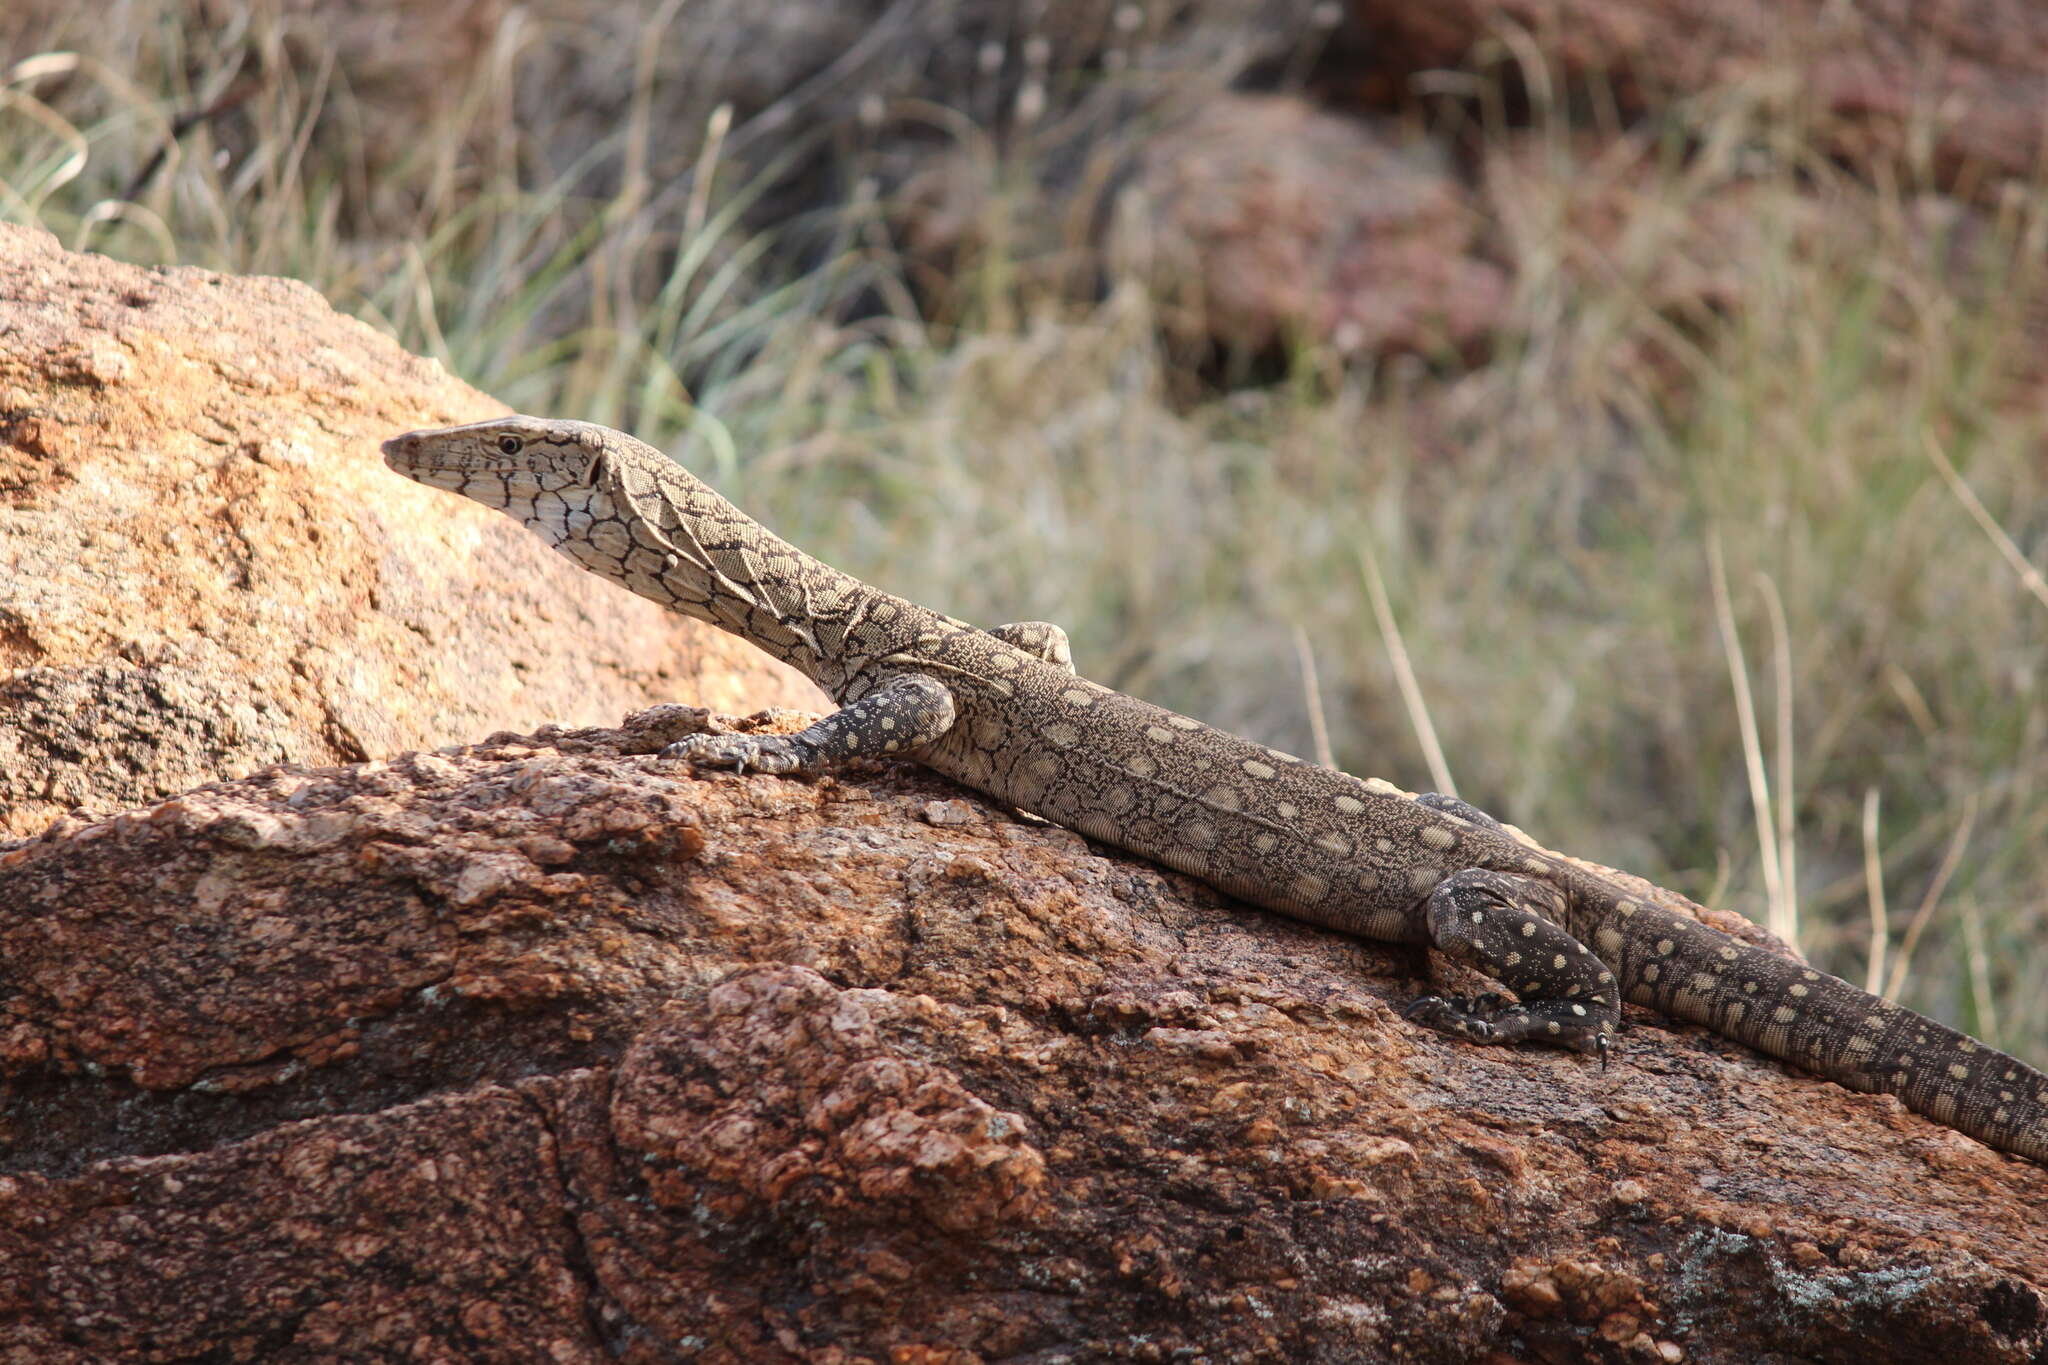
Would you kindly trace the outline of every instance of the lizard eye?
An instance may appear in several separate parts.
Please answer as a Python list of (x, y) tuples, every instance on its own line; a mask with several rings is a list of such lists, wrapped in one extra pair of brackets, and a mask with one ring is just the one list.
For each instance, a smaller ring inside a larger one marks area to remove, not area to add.
[(522, 447), (522, 442), (518, 437), (509, 435), (499, 437), (496, 443), (499, 450), (505, 455), (516, 455)]

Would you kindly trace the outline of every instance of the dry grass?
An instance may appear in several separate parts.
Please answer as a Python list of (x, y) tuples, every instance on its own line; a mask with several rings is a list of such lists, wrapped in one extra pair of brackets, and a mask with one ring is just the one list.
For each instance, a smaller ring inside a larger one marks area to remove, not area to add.
[[(751, 184), (716, 172), (723, 130), (712, 126), (688, 192), (661, 197), (636, 184), (603, 201), (524, 181), (500, 124), (505, 62), (436, 118), (367, 206), (341, 78), (275, 79), (237, 113), (250, 135), (223, 160), (208, 125), (128, 200), (173, 111), (220, 97), (247, 47), (179, 27), (172, 0), (126, 4), (119, 50), (14, 71), (0, 115), (0, 211), (117, 256), (295, 275), (519, 407), (632, 425), (820, 555), (896, 590), (983, 622), (1043, 617), (1067, 624), (1090, 675), (1292, 750), (1313, 743), (1295, 633), (1310, 639), (1337, 762), (1417, 787), (1428, 782), (1414, 715), (1427, 710), (1461, 793), (1550, 842), (1781, 924), (1796, 909), (1802, 945), (1832, 971), (1865, 979), (1874, 882), (1885, 890), (1894, 987), (1906, 1001), (2048, 1063), (2048, 718), (2043, 676), (2048, 610), (2024, 575), (2048, 554), (2035, 317), (2043, 316), (2041, 194), (2016, 195), (1981, 223), (1944, 225), (1941, 206), (1901, 185), (1863, 183), (1803, 153), (1799, 127), (1733, 99), (1700, 99), (1641, 145), (1579, 144), (1561, 124), (1486, 135), (1542, 149), (1498, 237), (1518, 288), (1489, 363), (1469, 371), (1402, 360), (1350, 366), (1305, 347), (1277, 383), (1204, 396), (1159, 340), (1152, 291), (1132, 277), (1085, 303), (1031, 285), (1042, 261), (984, 254), (944, 328), (920, 318), (880, 215), (857, 199), (812, 232), (835, 245), (802, 273), (782, 269), (774, 241), (736, 227)], [(1403, 705), (1368, 588), (1375, 563), (1420, 696)], [(1611, 190), (1619, 229), (1588, 236), (1582, 208)], [(1740, 202), (1741, 235), (1702, 231), (1711, 209)], [(1674, 298), (1688, 270), (1719, 282)]]

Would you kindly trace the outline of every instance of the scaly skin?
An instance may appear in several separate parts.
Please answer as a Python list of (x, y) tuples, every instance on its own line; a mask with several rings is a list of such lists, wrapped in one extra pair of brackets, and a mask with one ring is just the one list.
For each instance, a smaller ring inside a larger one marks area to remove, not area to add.
[(1475, 1042), (1541, 1041), (1606, 1056), (1622, 998), (1718, 1031), (1853, 1089), (1894, 1093), (1915, 1110), (1998, 1148), (2048, 1164), (2048, 1076), (1941, 1024), (1627, 893), (1623, 888), (1518, 840), (1473, 807), (1312, 765), (1075, 676), (1059, 628), (1035, 622), (983, 631), (864, 584), (776, 538), (675, 463), (632, 437), (589, 423), (516, 417), (397, 436), (382, 446), (389, 467), (420, 482), (464, 495), (519, 519), (573, 561), (667, 607), (727, 629), (809, 675), (844, 708), (794, 736), (694, 735), (664, 756), (779, 773), (815, 773), (851, 756), (900, 754), (1021, 809), (1203, 880), (1250, 903), (1364, 938), (1434, 946), (1504, 982), (1520, 1000), (1420, 998), (1408, 1017)]

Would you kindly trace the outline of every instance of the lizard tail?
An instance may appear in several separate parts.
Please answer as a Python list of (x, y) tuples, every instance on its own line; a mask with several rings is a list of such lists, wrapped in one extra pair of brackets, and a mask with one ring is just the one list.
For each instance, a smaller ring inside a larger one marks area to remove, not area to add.
[(1715, 1030), (1851, 1089), (1897, 1095), (1910, 1109), (1995, 1147), (2048, 1165), (2048, 1075), (1943, 1024), (1773, 952), (1738, 941), (1700, 923), (1639, 902), (1627, 920), (1620, 972), (1628, 1000)]

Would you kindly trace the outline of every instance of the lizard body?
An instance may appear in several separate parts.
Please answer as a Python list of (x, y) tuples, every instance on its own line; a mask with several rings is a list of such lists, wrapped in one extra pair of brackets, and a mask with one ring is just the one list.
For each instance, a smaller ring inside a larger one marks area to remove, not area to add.
[(1250, 903), (1363, 938), (1433, 946), (1505, 983), (1520, 999), (1422, 997), (1407, 1008), (1409, 1018), (1479, 1043), (1540, 1041), (1606, 1056), (1623, 999), (1700, 1024), (1853, 1089), (1895, 1093), (1912, 1109), (2004, 1150), (2048, 1164), (2048, 1076), (1966, 1035), (1781, 955), (1738, 941), (1518, 839), (1473, 807), (1310, 764), (1076, 676), (1059, 628), (1035, 622), (984, 631), (880, 590), (820, 562), (770, 533), (664, 455), (628, 436), (588, 423), (517, 417), (395, 436), (382, 447), (391, 469), (512, 514), (573, 561), (669, 608), (730, 630), (810, 676), (843, 707), (795, 736), (695, 735), (663, 755), (779, 773), (819, 773), (847, 757), (902, 755), (1014, 806), (1205, 881)]

